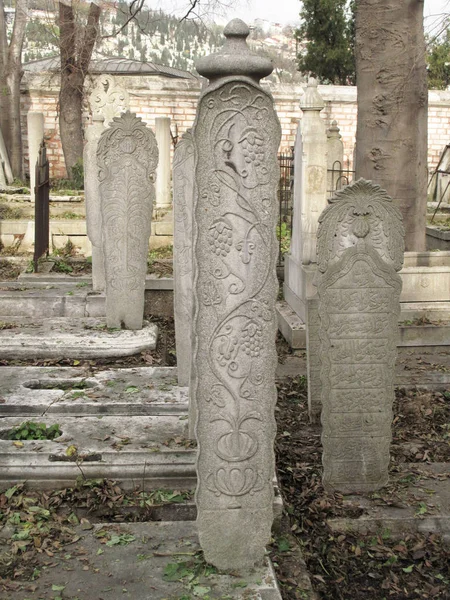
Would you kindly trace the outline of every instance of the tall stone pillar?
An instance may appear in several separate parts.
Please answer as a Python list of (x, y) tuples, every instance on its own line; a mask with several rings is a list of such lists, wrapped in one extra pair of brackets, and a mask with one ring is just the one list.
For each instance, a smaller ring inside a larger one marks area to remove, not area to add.
[(200, 97), (194, 131), (196, 162), (196, 182), (194, 228), (194, 397), (198, 411), (196, 434), (198, 444), (196, 501), (199, 538), (207, 561), (222, 569), (246, 569), (262, 562), (266, 545), (270, 539), (273, 516), (274, 437), (275, 433), (274, 409), (276, 400), (275, 373), (277, 361), (275, 345), (276, 330), (275, 303), (277, 292), (276, 263), (278, 250), (275, 232), (278, 211), (277, 192), (279, 173), (277, 154), (281, 132), (271, 96), (259, 86), (259, 80), (272, 72), (272, 64), (266, 59), (251, 53), (245, 42), (250, 30), (240, 19), (233, 19), (224, 30), (226, 41), (221, 51), (198, 61), (196, 70), (210, 81)]
[(316, 239), (319, 216), (327, 204), (327, 139), (325, 125), (320, 113), (324, 107), (324, 102), (318, 91), (316, 80), (310, 77), (305, 94), (299, 102), (304, 116), (300, 124), (301, 146), (301, 160), (297, 149), (295, 153), (294, 180), (294, 204), (293, 208), (294, 222), (291, 244), (292, 251), (286, 260), (285, 269), (284, 297), (291, 307), (304, 322), (306, 322), (306, 301), (316, 293), (312, 285), (316, 266)]
[(155, 135), (158, 146), (159, 156), (159, 160), (156, 175), (156, 211), (166, 211), (171, 208), (170, 185), (170, 151), (171, 147), (170, 118), (166, 117), (157, 117), (155, 120)]
[(338, 125), (336, 120), (333, 120), (331, 126), (327, 132), (327, 192), (333, 191), (341, 188), (349, 182), (345, 178), (344, 180), (342, 172), (344, 167), (344, 148)]
[(44, 137), (44, 114), (37, 112), (29, 112), (27, 115), (27, 128), (28, 138), (29, 160), (30, 184), (30, 190), (31, 196), (34, 200), (35, 190), (35, 170), (36, 164), (39, 154), (39, 149)]
[(83, 159), (84, 171), (84, 182), (86, 217), (87, 234), (92, 246), (92, 272), (93, 290), (97, 292), (101, 292), (105, 290), (105, 271), (102, 244), (102, 227), (101, 204), (99, 186), (99, 177), (97, 159), (97, 149), (100, 138), (104, 130), (104, 117), (100, 114), (94, 114), (92, 124), (87, 127), (86, 134), (86, 143), (84, 149)]

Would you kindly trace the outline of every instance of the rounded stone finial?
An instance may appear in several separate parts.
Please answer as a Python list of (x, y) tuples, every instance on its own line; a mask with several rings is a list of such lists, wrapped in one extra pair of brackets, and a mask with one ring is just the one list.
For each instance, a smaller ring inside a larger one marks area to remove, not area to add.
[(227, 24), (224, 30), (224, 35), (226, 39), (225, 43), (219, 52), (209, 55), (198, 60), (195, 66), (199, 74), (207, 78), (212, 81), (229, 76), (246, 76), (258, 82), (262, 78), (270, 74), (273, 70), (273, 66), (270, 60), (255, 54), (251, 52), (246, 42), (248, 36), (250, 31), (245, 22), (240, 19), (234, 19)]
[(240, 37), (247, 38), (250, 32), (250, 30), (246, 23), (242, 20), (238, 18), (235, 18), (228, 23), (225, 27), (223, 33), (226, 38), (235, 37)]
[(304, 95), (300, 100), (300, 106), (303, 111), (311, 110), (320, 111), (324, 108), (325, 104), (318, 90), (318, 83), (316, 79), (311, 76), (308, 80), (307, 87), (306, 91)]
[(327, 132), (328, 138), (332, 138), (341, 139), (342, 136), (340, 134), (340, 129), (336, 120), (333, 120), (330, 127)]

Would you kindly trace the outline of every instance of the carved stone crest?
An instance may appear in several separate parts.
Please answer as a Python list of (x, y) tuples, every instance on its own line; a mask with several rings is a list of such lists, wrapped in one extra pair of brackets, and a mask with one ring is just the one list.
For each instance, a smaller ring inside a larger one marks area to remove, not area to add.
[(98, 77), (96, 83), (89, 96), (89, 103), (91, 110), (93, 116), (98, 115), (104, 116), (105, 122), (105, 126), (109, 124), (113, 119), (129, 109), (129, 96), (127, 90), (118, 84), (113, 76), (105, 74)]
[(123, 324), (128, 329), (142, 329), (146, 272), (153, 203), (155, 195), (153, 177), (158, 161), (158, 150), (153, 132), (134, 114), (127, 112), (114, 120), (110, 128), (106, 129), (102, 135), (97, 150), (99, 174), (103, 231), (102, 239), (106, 276), (106, 315), (108, 327), (119, 327)]

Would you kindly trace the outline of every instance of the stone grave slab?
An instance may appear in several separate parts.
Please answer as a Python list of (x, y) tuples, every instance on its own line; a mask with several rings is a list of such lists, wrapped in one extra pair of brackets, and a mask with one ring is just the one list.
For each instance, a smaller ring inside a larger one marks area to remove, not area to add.
[[(211, 600), (283, 600), (270, 559), (266, 558), (263, 565), (251, 572), (235, 572), (228, 574), (219, 572), (202, 574), (194, 584), (189, 585), (188, 576), (181, 580), (175, 576), (171, 582), (163, 573), (173, 572), (178, 562), (193, 566), (196, 555), (198, 564), (200, 547), (195, 523), (186, 521), (176, 522), (165, 522), (139, 523), (98, 523), (89, 531), (78, 528), (79, 541), (69, 547), (70, 551), (60, 557), (54, 557), (54, 568), (43, 569), (32, 590), (26, 585), (22, 586), (20, 581), (15, 581), (16, 590), (8, 591), (8, 600), (23, 600), (24, 592), (29, 600), (53, 596), (52, 585), (63, 586), (63, 597), (86, 599), (85, 591), (89, 588), (89, 598), (107, 598), (111, 600), (164, 600), (206, 596)], [(104, 543), (114, 535), (128, 535), (132, 541), (126, 545), (119, 544), (110, 546)]]
[(105, 318), (94, 318), (90, 317), (76, 318), (54, 317), (40, 320), (22, 318), (18, 320), (13, 318), (3, 319), (4, 326), (0, 331), (0, 358), (11, 359), (36, 359), (65, 357), (66, 358), (93, 358), (130, 356), (148, 350), (155, 349), (157, 341), (158, 329), (155, 324), (146, 322), (141, 330), (134, 331), (108, 328)]
[(401, 466), (400, 472), (393, 474), (391, 478), (393, 483), (399, 480), (405, 484), (397, 495), (396, 502), (391, 506), (377, 502), (377, 497), (359, 496), (344, 496), (344, 508), (361, 509), (365, 512), (359, 518), (339, 518), (329, 519), (328, 523), (333, 532), (351, 532), (363, 534), (376, 534), (382, 532), (391, 536), (400, 538), (409, 533), (437, 533), (443, 537), (444, 541), (450, 544), (450, 465), (446, 463), (418, 464), (411, 463)]

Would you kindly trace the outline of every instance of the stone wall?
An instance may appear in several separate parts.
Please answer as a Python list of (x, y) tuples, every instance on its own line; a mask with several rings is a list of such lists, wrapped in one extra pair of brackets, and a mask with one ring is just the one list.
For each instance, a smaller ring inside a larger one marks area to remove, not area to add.
[[(163, 116), (172, 118), (172, 132), (176, 123), (180, 137), (188, 128), (192, 127), (201, 87), (200, 81), (175, 79), (158, 76), (118, 76), (117, 78), (130, 94), (130, 110), (137, 113), (154, 131), (155, 117)], [(22, 121), (26, 172), (29, 172), (26, 121), (26, 116), (29, 111), (43, 112), (45, 119), (45, 131), (48, 142), (48, 154), (51, 165), (51, 176), (57, 178), (66, 177), (63, 155), (59, 135), (57, 106), (58, 102), (58, 75), (38, 75), (26, 73), (22, 81)], [(353, 148), (356, 131), (356, 88), (348, 86), (319, 86), (319, 90), (325, 102), (325, 109), (321, 112), (328, 128), (334, 118), (338, 123), (344, 144), (344, 154), (352, 161)], [(436, 167), (441, 153), (446, 144), (450, 142), (450, 92), (440, 91), (429, 91), (429, 133), (428, 158), (430, 171)], [(302, 117), (299, 100), (304, 91), (302, 87), (290, 85), (268, 85), (275, 100), (275, 105), (282, 128), (282, 137), (280, 150), (285, 150), (294, 145), (295, 135), (298, 122)], [(91, 87), (96, 78), (92, 78), (87, 87)], [(87, 111), (84, 118), (88, 119)]]

